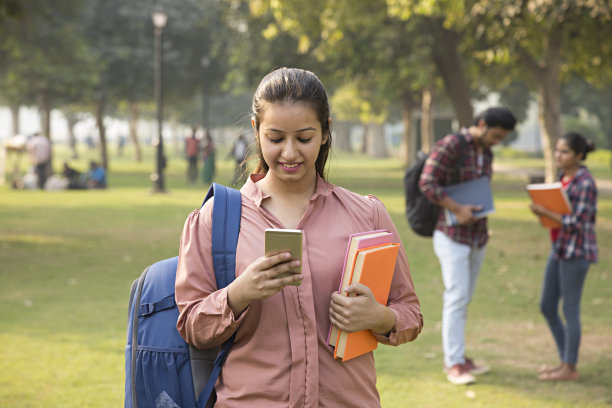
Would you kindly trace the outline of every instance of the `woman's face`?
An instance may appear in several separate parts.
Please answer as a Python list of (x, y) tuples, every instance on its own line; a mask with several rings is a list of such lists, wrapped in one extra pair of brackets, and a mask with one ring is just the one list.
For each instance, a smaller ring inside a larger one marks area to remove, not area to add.
[(300, 102), (295, 103), (272, 103), (265, 106), (258, 132), (256, 128), (256, 138), (261, 149), (263, 157), (269, 168), (267, 177), (271, 176), (278, 180), (288, 182), (312, 181), (317, 178), (315, 164), (322, 144), (326, 143), (327, 135), (323, 135), (322, 129), (315, 110), (307, 104)]
[(582, 158), (581, 155), (578, 155), (572, 150), (564, 139), (559, 139), (557, 142), (554, 155), (557, 167), (564, 170), (573, 168), (580, 165), (580, 162)]

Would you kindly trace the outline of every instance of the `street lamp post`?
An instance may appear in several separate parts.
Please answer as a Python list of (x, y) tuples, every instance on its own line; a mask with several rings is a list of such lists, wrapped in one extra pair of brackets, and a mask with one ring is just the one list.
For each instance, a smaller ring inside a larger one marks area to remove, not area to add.
[(162, 99), (162, 31), (166, 24), (167, 20), (167, 15), (159, 10), (152, 13), (152, 19), (155, 27), (154, 34), (154, 84), (157, 113), (157, 127), (158, 125), (157, 139), (156, 172), (151, 177), (154, 183), (154, 192), (165, 192), (164, 179), (163, 173), (165, 166), (165, 159), (163, 146), (162, 127), (163, 120)]
[(211, 61), (210, 57), (208, 55), (204, 55), (201, 59), (201, 65), (203, 69), (202, 86), (202, 125), (204, 129), (210, 128), (209, 119), (209, 104), (207, 88), (208, 88), (208, 68), (210, 67)]

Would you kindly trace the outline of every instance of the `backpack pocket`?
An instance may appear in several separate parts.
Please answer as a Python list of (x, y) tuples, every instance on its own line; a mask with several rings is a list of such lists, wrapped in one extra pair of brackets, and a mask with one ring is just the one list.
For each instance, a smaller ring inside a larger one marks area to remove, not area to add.
[(137, 354), (136, 373), (136, 388), (139, 392), (138, 399), (140, 405), (140, 401), (146, 402), (146, 407), (165, 408), (194, 408), (196, 404), (191, 373), (190, 357), (188, 349), (182, 350), (163, 350), (140, 346)]

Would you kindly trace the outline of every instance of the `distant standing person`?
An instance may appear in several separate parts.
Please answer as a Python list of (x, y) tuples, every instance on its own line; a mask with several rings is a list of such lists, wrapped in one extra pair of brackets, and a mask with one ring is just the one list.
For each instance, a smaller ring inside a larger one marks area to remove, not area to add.
[(126, 142), (126, 138), (123, 134), (118, 137), (117, 146), (117, 148), (118, 156), (121, 157), (123, 156), (123, 152)]
[(197, 168), (199, 148), (199, 141), (196, 137), (196, 130), (195, 126), (192, 130), (191, 136), (185, 140), (185, 149), (186, 157), (188, 162), (187, 175), (187, 183), (192, 184), (196, 182), (198, 172)]
[(51, 144), (49, 138), (37, 132), (32, 137), (27, 144), (27, 148), (30, 155), (31, 161), (35, 168), (37, 179), (37, 187), (43, 190), (48, 177), (51, 163), (50, 164), (51, 156)]
[(235, 162), (235, 166), (233, 178), (232, 185), (243, 184), (246, 177), (246, 159), (248, 151), (248, 144), (244, 135), (245, 134), (240, 134), (234, 143), (232, 147), (231, 154)]
[(203, 163), (202, 180), (204, 184), (210, 184), (213, 180), (215, 172), (215, 148), (214, 143), (209, 131), (205, 131), (203, 151)]
[[(583, 286), (590, 263), (597, 263), (598, 253), (595, 231), (597, 207), (597, 190), (596, 185), (588, 169), (580, 163), (586, 159), (587, 153), (594, 150), (594, 144), (577, 133), (571, 132), (564, 135), (556, 144), (555, 155), (556, 164), (560, 171), (559, 178), (572, 206), (572, 214), (562, 214), (556, 213), (538, 204), (532, 203), (530, 208), (534, 214), (546, 216), (561, 224), (561, 229), (551, 229), (552, 250), (546, 265), (540, 302), (540, 307), (552, 333), (561, 362), (559, 366), (552, 368), (542, 366), (539, 370), (540, 374), (539, 379), (544, 381), (579, 380), (579, 374), (576, 367), (581, 336), (580, 307)], [(561, 321), (558, 308), (561, 300), (565, 323)]]
[[(449, 134), (438, 142), (425, 163), (419, 182), (420, 189), (429, 200), (453, 212), (459, 222), (459, 226), (449, 226), (446, 222), (444, 211), (440, 211), (433, 237), (433, 247), (441, 265), (443, 283), (445, 288), (443, 296), (442, 339), (444, 354), (444, 367), (447, 372), (447, 378), (451, 383), (459, 385), (475, 382), (475, 375), (489, 371), (486, 365), (476, 365), (465, 353), (465, 329), (467, 318), (467, 309), (475, 289), (477, 280), (485, 254), (488, 237), (487, 218), (476, 219), (472, 213), (479, 208), (472, 205), (460, 205), (444, 192), (446, 186), (479, 178), (485, 176), (491, 179), (493, 155), (491, 147), (499, 143), (514, 129), (516, 122), (514, 115), (507, 108), (497, 107), (488, 109), (476, 117), (472, 126), (460, 130), (459, 134)], [(462, 159), (462, 167), (458, 172), (455, 165)]]

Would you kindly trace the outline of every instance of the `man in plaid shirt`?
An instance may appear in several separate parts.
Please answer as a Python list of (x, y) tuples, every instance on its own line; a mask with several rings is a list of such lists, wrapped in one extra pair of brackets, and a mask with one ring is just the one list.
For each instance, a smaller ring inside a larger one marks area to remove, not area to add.
[[(481, 209), (474, 205), (460, 205), (446, 194), (444, 187), (459, 182), (464, 182), (485, 176), (491, 179), (493, 154), (490, 148), (501, 142), (514, 128), (516, 121), (514, 115), (507, 109), (500, 106), (486, 110), (476, 117), (472, 126), (461, 129), (460, 133), (447, 135), (435, 145), (424, 166), (419, 182), (420, 189), (429, 200), (453, 212), (459, 222), (459, 226), (448, 226), (443, 211), (440, 212), (433, 238), (433, 247), (441, 265), (443, 281), (445, 288), (443, 299), (442, 336), (445, 368), (447, 372), (447, 379), (454, 384), (467, 384), (475, 382), (475, 375), (488, 371), (488, 367), (475, 365), (473, 361), (465, 356), (465, 327), (467, 315), (467, 307), (472, 297), (485, 253), (488, 237), (487, 218), (476, 219), (472, 212)], [(463, 166), (457, 170), (456, 165), (462, 154)]]

